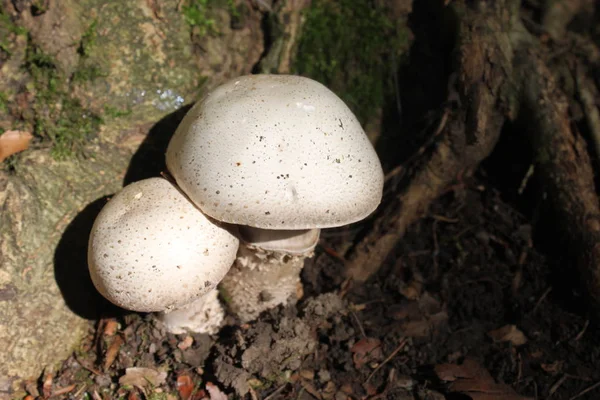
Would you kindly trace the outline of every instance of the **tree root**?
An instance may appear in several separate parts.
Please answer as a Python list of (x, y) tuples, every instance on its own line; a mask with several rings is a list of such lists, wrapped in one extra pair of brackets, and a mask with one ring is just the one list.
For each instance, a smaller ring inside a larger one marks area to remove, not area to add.
[(464, 105), (453, 110), (447, 109), (441, 121), (441, 137), (429, 159), (410, 179), (409, 185), (384, 201), (385, 205), (376, 215), (373, 229), (350, 252), (346, 275), (356, 281), (365, 281), (380, 268), (404, 234), (408, 226), (417, 220), (434, 200), (446, 191), (447, 187), (466, 171), (472, 170), (491, 153), (499, 137), (506, 113), (510, 110), (506, 86), (512, 70), (509, 37), (503, 27), (507, 23), (498, 16), (498, 12), (495, 8), (486, 14), (467, 9), (458, 25), (460, 47), (456, 51), (459, 66), (457, 71), (454, 91), (449, 97), (458, 99)]
[(537, 55), (529, 54), (524, 63), (525, 70), (529, 71), (523, 85), (523, 111), (528, 113), (529, 132), (538, 174), (555, 215), (555, 226), (558, 233), (562, 233), (561, 237), (571, 261), (578, 271), (582, 285), (586, 290), (593, 310), (600, 311), (600, 209), (594, 183), (594, 175), (584, 139), (572, 129), (568, 112), (568, 104), (564, 94), (558, 90), (551, 72)]
[(569, 258), (576, 267), (593, 309), (600, 312), (600, 210), (590, 158), (585, 142), (571, 124), (566, 96), (557, 87), (554, 76), (545, 63), (540, 50), (540, 41), (524, 29), (519, 16), (519, 2), (508, 0), (492, 2), (486, 1), (468, 2), (456, 0), (450, 6), (458, 22), (455, 90), (462, 105), (454, 109), (446, 109), (447, 122), (441, 125), (438, 142), (430, 156), (416, 172), (405, 178), (408, 183), (389, 197), (374, 217), (373, 228), (347, 255), (347, 276), (357, 282), (365, 281), (377, 271), (391, 254), (409, 226), (427, 211), (428, 206), (459, 178), (464, 172), (473, 170), (490, 154), (498, 140), (503, 124), (518, 117), (525, 127), (534, 156), (535, 170), (555, 215), (557, 232), (562, 233)]

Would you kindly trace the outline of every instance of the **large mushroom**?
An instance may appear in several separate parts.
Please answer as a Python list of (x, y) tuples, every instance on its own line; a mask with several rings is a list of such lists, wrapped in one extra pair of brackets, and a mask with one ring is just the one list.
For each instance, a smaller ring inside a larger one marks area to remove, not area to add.
[(189, 111), (173, 136), (166, 153), (167, 167), (179, 186), (204, 213), (220, 221), (239, 225), (242, 241), (235, 264), (221, 284), (232, 310), (243, 320), (253, 319), (263, 310), (285, 302), (295, 294), (304, 260), (312, 254), (322, 228), (338, 227), (361, 220), (373, 212), (381, 201), (383, 184), (383, 171), (377, 155), (357, 119), (343, 101), (322, 84), (304, 77), (287, 75), (249, 75), (232, 80), (215, 89)]
[(105, 205), (96, 219), (90, 236), (88, 250), (88, 262), (91, 278), (98, 291), (111, 302), (125, 309), (144, 312), (160, 312), (159, 316), (171, 333), (182, 333), (187, 330), (203, 333), (215, 333), (225, 316), (217, 297), (216, 287), (233, 263), (239, 244), (237, 237), (201, 213), (177, 187), (164, 178), (150, 178), (126, 186)]

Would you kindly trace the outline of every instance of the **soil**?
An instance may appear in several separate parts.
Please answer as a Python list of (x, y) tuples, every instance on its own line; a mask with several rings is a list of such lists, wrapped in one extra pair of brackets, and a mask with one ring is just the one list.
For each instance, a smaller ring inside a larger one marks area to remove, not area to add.
[(308, 261), (303, 272), (304, 296), (299, 302), (264, 313), (257, 321), (241, 325), (231, 318), (218, 335), (167, 335), (151, 315), (114, 315), (100, 320), (78, 352), (62, 364), (62, 369), (26, 386), (32, 395), (70, 390), (59, 397), (106, 399), (208, 398), (295, 399), (512, 399), (525, 398), (586, 399), (598, 398), (598, 389), (582, 393), (600, 380), (600, 360), (595, 338), (596, 330), (577, 310), (577, 293), (566, 297), (551, 273), (556, 267), (555, 261), (545, 258), (532, 245), (532, 229), (524, 216), (502, 200), (500, 193), (479, 176), (457, 186), (436, 202), (427, 216), (412, 226), (397, 250), (395, 258), (367, 283), (359, 286), (344, 281), (342, 252), (360, 226), (326, 231), (314, 259)]

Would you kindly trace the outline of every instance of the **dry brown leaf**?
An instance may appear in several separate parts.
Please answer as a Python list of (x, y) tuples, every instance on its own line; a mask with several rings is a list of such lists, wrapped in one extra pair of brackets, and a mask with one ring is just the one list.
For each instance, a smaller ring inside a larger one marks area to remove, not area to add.
[(439, 378), (444, 381), (451, 382), (449, 386), (449, 391), (466, 395), (470, 397), (474, 400), (531, 400), (531, 398), (522, 396), (518, 394), (508, 385), (496, 383), (487, 370), (474, 360), (470, 359), (466, 359), (462, 364), (444, 364), (435, 366), (435, 371)]
[(190, 399), (194, 389), (194, 384), (191, 377), (187, 374), (183, 374), (178, 376), (176, 384), (177, 389), (180, 396), (182, 400), (186, 400)]
[(186, 336), (184, 340), (178, 343), (177, 347), (181, 350), (185, 350), (191, 347), (194, 341), (193, 337), (188, 335), (189, 336)]
[(299, 371), (299, 375), (304, 379), (311, 381), (314, 380), (315, 374), (314, 370), (308, 369), (303, 369)]
[(409, 337), (428, 337), (436, 334), (448, 321), (448, 315), (442, 304), (427, 292), (425, 292), (415, 301), (404, 302), (393, 306), (388, 310), (388, 315), (395, 320), (402, 321), (400, 328), (404, 336)]
[(402, 335), (408, 337), (416, 337), (414, 338), (428, 337), (434, 335), (439, 332), (440, 328), (446, 324), (448, 320), (448, 315), (446, 311), (443, 311), (436, 314), (429, 316), (425, 319), (414, 321), (409, 321), (401, 325)]
[(562, 366), (563, 368), (564, 361), (558, 360), (552, 363), (541, 363), (540, 366), (545, 372), (553, 376), (557, 375), (558, 373), (562, 371)]
[(115, 336), (111, 344), (105, 353), (104, 370), (108, 370), (115, 360), (118, 354), (120, 349), (124, 342), (123, 338), (120, 336)]
[(527, 343), (527, 339), (523, 332), (514, 325), (506, 325), (502, 327), (491, 331), (487, 333), (495, 342), (510, 342), (515, 346), (519, 346), (523, 345)]
[(218, 387), (210, 382), (206, 382), (206, 390), (208, 391), (211, 400), (228, 400), (228, 398), (226, 394), (221, 391)]
[(140, 400), (140, 398), (137, 393), (138, 392), (132, 391), (131, 391), (128, 396), (128, 400)]
[(115, 319), (111, 318), (111, 319), (106, 320), (103, 332), (103, 335), (107, 337), (111, 337), (115, 335), (118, 329), (118, 323)]
[(0, 135), (0, 162), (4, 161), (9, 156), (27, 149), (33, 137), (32, 133), (25, 131), (9, 130)]
[(360, 369), (363, 365), (371, 361), (376, 360), (380, 360), (382, 357), (381, 341), (375, 338), (368, 338), (368, 337), (360, 340), (354, 344), (350, 350), (353, 354), (353, 359), (356, 369)]
[(304, 380), (301, 384), (302, 388), (307, 392), (317, 399), (320, 400), (322, 399), (322, 397), (318, 390), (310, 383)]
[(148, 385), (155, 387), (165, 383), (167, 375), (166, 372), (154, 370), (154, 369), (138, 367), (134, 367), (132, 368), (127, 368), (125, 374), (119, 380), (119, 384), (124, 386), (125, 385), (136, 387), (143, 391)]
[(52, 396), (59, 396), (64, 394), (69, 393), (74, 390), (76, 386), (75, 384), (72, 384), (68, 386), (63, 388), (56, 389), (52, 394)]

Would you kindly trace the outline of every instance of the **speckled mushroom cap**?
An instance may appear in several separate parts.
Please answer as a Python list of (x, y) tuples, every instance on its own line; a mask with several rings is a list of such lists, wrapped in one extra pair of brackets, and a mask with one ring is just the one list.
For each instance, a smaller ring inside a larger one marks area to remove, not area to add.
[(380, 162), (371, 144), (353, 113), (334, 93), (318, 82), (303, 77), (287, 75), (250, 75), (231, 80), (211, 92), (188, 112), (170, 142), (166, 155), (167, 166), (181, 188), (206, 214), (221, 221), (268, 229), (302, 229), (336, 227), (361, 220), (373, 211), (382, 200), (383, 174)]
[(126, 309), (145, 312), (170, 310), (193, 301), (215, 287), (227, 273), (235, 258), (239, 243), (236, 237), (207, 218), (174, 185), (162, 178), (150, 178), (129, 185), (116, 194), (103, 208), (94, 223), (88, 244), (88, 262), (91, 278), (98, 291), (111, 302)]

